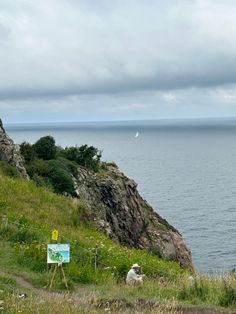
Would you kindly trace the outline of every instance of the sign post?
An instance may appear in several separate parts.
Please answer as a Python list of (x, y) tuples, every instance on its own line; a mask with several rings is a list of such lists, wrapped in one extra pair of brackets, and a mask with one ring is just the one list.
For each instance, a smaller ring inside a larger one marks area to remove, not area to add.
[(54, 229), (52, 232), (52, 236), (51, 239), (55, 241), (59, 240), (58, 239), (58, 230)]

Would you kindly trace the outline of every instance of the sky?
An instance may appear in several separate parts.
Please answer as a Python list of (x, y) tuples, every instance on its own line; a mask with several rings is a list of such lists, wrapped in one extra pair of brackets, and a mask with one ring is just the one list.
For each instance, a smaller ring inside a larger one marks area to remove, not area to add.
[(5, 123), (91, 121), (165, 119), (209, 117), (236, 117), (236, 4), (235, 0), (99, 0), (0, 0), (0, 116)]

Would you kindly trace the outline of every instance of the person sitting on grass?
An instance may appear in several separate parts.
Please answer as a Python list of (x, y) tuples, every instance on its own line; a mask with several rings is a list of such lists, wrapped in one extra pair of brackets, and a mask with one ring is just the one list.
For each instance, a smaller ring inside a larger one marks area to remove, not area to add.
[(143, 277), (146, 275), (138, 275), (137, 273), (139, 272), (140, 268), (140, 266), (136, 263), (137, 264), (133, 264), (127, 275), (126, 280), (126, 284), (129, 285), (142, 284), (143, 282)]

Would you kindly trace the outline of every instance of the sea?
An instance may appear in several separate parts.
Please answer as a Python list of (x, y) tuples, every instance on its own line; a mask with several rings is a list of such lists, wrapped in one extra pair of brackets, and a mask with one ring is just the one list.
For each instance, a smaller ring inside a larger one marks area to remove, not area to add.
[(87, 144), (95, 146), (102, 151), (102, 160), (110, 162), (115, 162), (124, 173), (138, 183), (138, 189), (142, 197), (147, 200), (156, 211), (171, 224), (178, 229), (191, 252), (196, 269), (201, 273), (220, 274), (231, 271), (236, 265), (236, 119), (197, 119), (195, 120), (174, 120), (140, 121), (106, 122), (23, 124), (7, 124), (5, 128), (10, 137), (19, 144), (24, 141), (33, 143), (42, 136), (51, 135), (55, 138), (56, 144), (63, 147)]

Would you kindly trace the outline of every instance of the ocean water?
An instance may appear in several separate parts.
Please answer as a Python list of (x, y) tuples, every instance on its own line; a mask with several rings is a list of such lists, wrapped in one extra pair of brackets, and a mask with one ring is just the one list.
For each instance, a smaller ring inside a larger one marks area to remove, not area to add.
[[(57, 145), (66, 146), (86, 144), (93, 145), (103, 151), (103, 160), (116, 162), (120, 169), (128, 176), (134, 179), (138, 184), (138, 189), (141, 194), (153, 207), (158, 213), (179, 230), (192, 253), (194, 264), (199, 272), (218, 273), (229, 271), (236, 266), (236, 120), (231, 119), (221, 120), (146, 121), (126, 122), (74, 123), (26, 125), (7, 125), (6, 130), (16, 143), (26, 141), (33, 143), (40, 137), (50, 134), (55, 138)], [(135, 133), (139, 131), (139, 137), (135, 138)]]

